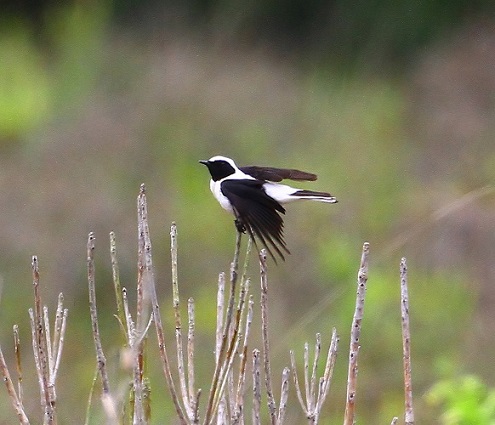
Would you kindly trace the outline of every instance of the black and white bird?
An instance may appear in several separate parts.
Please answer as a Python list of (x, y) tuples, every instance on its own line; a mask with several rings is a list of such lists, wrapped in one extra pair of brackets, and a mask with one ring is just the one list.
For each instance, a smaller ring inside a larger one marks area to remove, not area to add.
[(282, 214), (285, 214), (285, 209), (282, 204), (300, 200), (309, 200), (330, 203), (336, 203), (337, 199), (329, 193), (294, 188), (278, 183), (285, 179), (300, 181), (314, 181), (318, 177), (314, 174), (293, 169), (253, 166), (238, 167), (232, 159), (221, 156), (214, 156), (208, 160), (199, 162), (207, 166), (211, 175), (210, 190), (223, 208), (234, 215), (237, 230), (243, 233), (247, 231), (255, 243), (259, 239), (276, 263), (275, 256), (272, 249), (285, 261), (284, 252), (290, 254), (284, 239)]

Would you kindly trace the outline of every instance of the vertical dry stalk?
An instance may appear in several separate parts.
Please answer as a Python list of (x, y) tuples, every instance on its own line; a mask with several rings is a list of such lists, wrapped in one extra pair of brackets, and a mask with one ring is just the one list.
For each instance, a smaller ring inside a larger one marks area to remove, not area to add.
[(44, 325), (44, 316), (39, 285), (39, 270), (37, 257), (33, 255), (32, 261), (33, 287), (34, 291), (35, 307), (33, 313), (32, 330), (33, 338), (33, 348), (38, 359), (37, 365), (42, 406), (44, 411), (44, 415), (43, 424), (56, 424), (55, 409), (56, 398), (54, 388), (50, 386), (49, 350), (49, 342), (47, 342), (47, 330)]
[(265, 374), (265, 383), (267, 394), (267, 400), (269, 411), (271, 424), (275, 425), (277, 420), (276, 411), (276, 406), (271, 381), (271, 370), (269, 354), (268, 323), (268, 294), (267, 271), (267, 261), (266, 250), (262, 248), (259, 257), (261, 284), (261, 313), (262, 329), (263, 351), (263, 359)]
[(127, 330), (125, 327), (126, 319), (123, 307), (123, 297), (120, 279), (119, 265), (118, 264), (115, 233), (113, 231), (109, 233), (110, 248), (110, 252), (112, 271), (112, 276), (113, 282), (116, 301), (117, 312), (116, 316), (120, 324), (124, 331), (124, 335), (127, 334)]
[(16, 360), (17, 379), (18, 383), (17, 388), (18, 386), (18, 396), (22, 408), (23, 398), (23, 388), (22, 386), (23, 376), (21, 358), (21, 348), (18, 325), (17, 324), (13, 326), (14, 344), (14, 349)]
[(248, 310), (246, 320), (244, 339), (242, 350), (240, 357), (240, 361), (237, 388), (235, 398), (235, 404), (232, 415), (232, 424), (243, 424), (244, 420), (243, 416), (244, 410), (246, 371), (247, 362), (248, 358), (247, 354), (248, 346), (248, 340), (253, 318), (253, 307), (254, 303), (253, 296), (251, 294), (249, 298)]
[(353, 425), (355, 422), (355, 401), (357, 385), (358, 363), (359, 344), (361, 329), (361, 324), (363, 316), (367, 281), (368, 277), (368, 267), (369, 243), (365, 242), (363, 245), (360, 268), (358, 274), (356, 303), (351, 330), (349, 358), (346, 406), (345, 410), (344, 425)]
[(315, 416), (318, 421), (322, 406), (325, 400), (328, 395), (330, 387), (332, 380), (333, 372), (337, 356), (339, 338), (337, 332), (334, 327), (332, 331), (331, 343), (328, 350), (327, 359), (323, 376), (320, 380), (319, 391), (317, 399)]
[(163, 370), (165, 377), (177, 415), (181, 424), (187, 424), (182, 408), (179, 402), (174, 382), (171, 373), (170, 365), (166, 348), (164, 333), (157, 296), (153, 271), (151, 245), (151, 241), (149, 233), (149, 228), (147, 218), (147, 204), (144, 184), (142, 184), (138, 198), (138, 213), (140, 246), (144, 249), (144, 263), (142, 266), (149, 278), (149, 283), (148, 288), (150, 292), (153, 316)]
[(95, 247), (95, 237), (93, 231), (88, 234), (87, 251), (87, 272), (88, 278), (89, 300), (90, 315), (92, 324), (92, 330), (96, 353), (96, 358), (98, 370), (102, 385), (102, 394), (101, 398), (105, 413), (107, 417), (107, 423), (112, 424), (117, 423), (117, 416), (116, 409), (113, 397), (111, 396), (108, 376), (106, 366), (106, 358), (103, 351), (99, 330), (96, 302), (95, 277), (94, 251)]
[(236, 289), (242, 232), (237, 232), (236, 239), (236, 244), (233, 261), (231, 265), (230, 282), (230, 291), (229, 300), (225, 320), (223, 327), (222, 339), (220, 347), (217, 351), (216, 362), (209, 394), (204, 421), (204, 425), (210, 424), (220, 401), (222, 395), (219, 390), (221, 385), (222, 379), (228, 372), (227, 368), (229, 356), (233, 356), (233, 347), (234, 339), (229, 340), (230, 326), (232, 322)]
[(253, 381), (253, 395), (252, 418), (252, 425), (261, 425), (260, 417), (261, 397), (261, 379), (260, 352), (257, 348), (253, 352), (253, 361), (252, 365)]
[(188, 298), (188, 337), (187, 354), (188, 384), (188, 398), (189, 398), (192, 411), (192, 416), (191, 418), (193, 423), (199, 423), (199, 404), (200, 390), (195, 390), (195, 370), (194, 366), (195, 352), (195, 306), (193, 298)]
[[(245, 272), (242, 278), (235, 318), (234, 322), (231, 317), (230, 322), (227, 318), (232, 315), (232, 310), (228, 311), (233, 304), (235, 296), (235, 289), (237, 277), (238, 260), (240, 247), (240, 237), (236, 246), (236, 254), (233, 261), (231, 271), (231, 291), (229, 301), (229, 305), (222, 338), (222, 347), (225, 340), (229, 342), (226, 348), (224, 357), (221, 357), (222, 361), (219, 377), (219, 385), (217, 389), (217, 394), (213, 403), (213, 413), (222, 401), (226, 386), (228, 385), (229, 390), (227, 394), (229, 403), (228, 406), (232, 418), (236, 409), (235, 402), (235, 394), (232, 367), (238, 347), (240, 343), (242, 328), (242, 318), (244, 314), (246, 301), (249, 288), (249, 279), (245, 279)], [(249, 242), (244, 267), (246, 271), (248, 263), (251, 245)], [(226, 405), (227, 397), (224, 401)], [(227, 334), (227, 339), (224, 338)]]
[(279, 407), (277, 417), (277, 425), (283, 424), (285, 417), (287, 406), (288, 395), (289, 391), (289, 387), (290, 369), (287, 367), (285, 367), (282, 372), (281, 393)]
[(402, 327), (403, 349), (403, 358), (405, 401), (405, 425), (414, 425), (414, 417), (412, 387), (411, 362), (410, 343), (409, 310), (408, 284), (406, 258), (402, 258), (400, 265), (401, 291), (401, 309)]
[(173, 298), (173, 306), (175, 321), (175, 332), (177, 356), (177, 363), (179, 378), (182, 400), (188, 420), (191, 421), (193, 416), (193, 411), (188, 394), (188, 390), (185, 367), (183, 350), (182, 327), (180, 312), (180, 302), (178, 282), (177, 243), (177, 229), (175, 223), (172, 223), (170, 231), (171, 245), (170, 251), (171, 255), (172, 284)]
[(316, 334), (315, 354), (312, 367), (311, 378), (309, 376), (309, 348), (307, 343), (305, 344), (304, 355), (304, 372), (306, 396), (306, 401), (304, 401), (298, 378), (294, 351), (290, 349), (290, 356), (294, 382), (298, 399), (308, 421), (308, 424), (317, 424), (319, 420), (320, 415), (323, 404), (328, 394), (332, 378), (337, 354), (338, 340), (336, 329), (334, 328), (332, 334), (331, 342), (328, 351), (326, 363), (323, 375), (318, 381), (318, 387), (317, 384), (316, 373), (318, 365), (319, 356), (321, 349), (321, 338), (320, 334)]
[(29, 425), (29, 421), (27, 416), (24, 411), (22, 400), (18, 396), (15, 390), (15, 387), (12, 381), (1, 347), (0, 348), (0, 373), (6, 386), (9, 397), (12, 405), (15, 410), (20, 424), (25, 425)]

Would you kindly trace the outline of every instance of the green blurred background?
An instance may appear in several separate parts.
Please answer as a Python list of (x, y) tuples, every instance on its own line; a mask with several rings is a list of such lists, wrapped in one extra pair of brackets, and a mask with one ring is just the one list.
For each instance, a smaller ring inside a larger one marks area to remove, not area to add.
[[(455, 423), (439, 419), (446, 407), (426, 396), (437, 382), (469, 374), (478, 375), (485, 387), (495, 386), (495, 369), (490, 367), (495, 355), (495, 196), (495, 28), (493, 1), (304, 1), (151, 1), (111, 0), (66, 2), (2, 1), (0, 16), (0, 267), (1, 276), (0, 342), (12, 365), (11, 325), (19, 323), (24, 344), (27, 409), (35, 423), (40, 418), (35, 374), (32, 370), (27, 309), (31, 306), (30, 255), (39, 255), (44, 300), (54, 312), (57, 292), (63, 291), (69, 311), (68, 333), (59, 379), (59, 424), (82, 423), (95, 364), (87, 302), (85, 247), (88, 231), (96, 231), (100, 321), (115, 393), (124, 395), (127, 375), (118, 368), (118, 347), (122, 342), (115, 313), (107, 233), (116, 231), (123, 285), (134, 289), (136, 273), (136, 197), (141, 181), (147, 185), (155, 264), (163, 312), (173, 338), (169, 258), (169, 224), (176, 220), (179, 231), (179, 270), (183, 301), (192, 295), (197, 303), (198, 385), (206, 389), (210, 383), (217, 274), (229, 268), (235, 240), (232, 218), (224, 213), (208, 191), (208, 172), (196, 162), (219, 153), (233, 157), (237, 163), (295, 167), (317, 173), (320, 179), (306, 187), (329, 191), (339, 199), (338, 205), (292, 204), (286, 216), (286, 239), (292, 254), (283, 265), (270, 265), (270, 314), (276, 388), (292, 347), (301, 361), (303, 345), (321, 331), (326, 351), (333, 325), (342, 337), (335, 381), (324, 412), (324, 424), (340, 423), (343, 417), (349, 329), (354, 306), (356, 278), (362, 243), (369, 240), (371, 249), (368, 295), (363, 325), (357, 408), (359, 423), (387, 423), (403, 409), (399, 260), (406, 255), (409, 267), (414, 391), (417, 420), (426, 423)], [(160, 370), (151, 364), (153, 423), (172, 423), (172, 410)], [(0, 390), (0, 424), (16, 423), (5, 390)], [(292, 388), (289, 409), (290, 425), (304, 421)], [(259, 294), (254, 256), (251, 266), (254, 294)], [(101, 410), (96, 402), (92, 423), (102, 423)], [(251, 345), (260, 347), (258, 329)]]

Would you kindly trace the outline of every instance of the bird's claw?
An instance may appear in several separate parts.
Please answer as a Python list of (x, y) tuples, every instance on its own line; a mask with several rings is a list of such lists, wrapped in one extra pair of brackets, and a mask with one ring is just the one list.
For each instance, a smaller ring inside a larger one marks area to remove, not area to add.
[(242, 222), (241, 220), (237, 219), (234, 221), (237, 231), (241, 233), (246, 233), (246, 227)]

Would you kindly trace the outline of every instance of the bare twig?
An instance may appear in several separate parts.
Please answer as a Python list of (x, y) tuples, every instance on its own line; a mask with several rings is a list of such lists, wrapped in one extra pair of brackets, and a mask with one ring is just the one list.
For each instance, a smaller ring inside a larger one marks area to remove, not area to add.
[(107, 416), (107, 422), (110, 424), (115, 424), (117, 420), (117, 416), (115, 403), (111, 395), (108, 376), (106, 366), (106, 358), (103, 351), (99, 330), (96, 302), (95, 279), (94, 248), (95, 250), (95, 237), (93, 231), (88, 234), (87, 251), (87, 266), (89, 297), (89, 303), (92, 326), (93, 337), (95, 346), (97, 365), (102, 385), (102, 394), (101, 398), (104, 409)]
[(179, 378), (182, 400), (188, 420), (192, 422), (194, 414), (194, 410), (191, 405), (191, 401), (189, 397), (188, 384), (186, 377), (185, 365), (183, 348), (182, 325), (180, 311), (180, 301), (178, 279), (178, 259), (177, 236), (177, 228), (175, 223), (172, 223), (170, 231), (171, 245), (170, 251), (171, 253), (172, 289), (173, 293), (173, 306), (175, 321), (175, 330), (177, 357), (177, 363)]
[(110, 249), (110, 253), (112, 269), (112, 274), (114, 290), (116, 301), (116, 305), (117, 311), (116, 316), (119, 322), (120, 326), (122, 326), (124, 330), (124, 335), (128, 332), (125, 328), (126, 319), (123, 307), (123, 298), (121, 285), (119, 268), (117, 255), (116, 242), (116, 236), (113, 231), (109, 233)]
[(235, 404), (233, 411), (232, 418), (232, 424), (243, 423), (244, 402), (245, 394), (246, 369), (248, 357), (248, 339), (253, 319), (253, 307), (254, 303), (253, 296), (249, 296), (248, 312), (247, 312), (243, 346), (240, 357), (240, 361), (236, 395)]
[(235, 252), (233, 261), (231, 265), (230, 282), (230, 291), (228, 307), (223, 328), (222, 341), (216, 357), (217, 359), (211, 385), (205, 414), (204, 425), (209, 425), (215, 413), (221, 398), (221, 393), (218, 391), (222, 381), (222, 375), (226, 375), (229, 371), (223, 366), (228, 364), (228, 359), (230, 355), (234, 355), (232, 351), (234, 339), (229, 339), (230, 327), (233, 317), (234, 304), (238, 271), (238, 267), (242, 233), (237, 231)]
[[(60, 330), (57, 330), (55, 334), (57, 339), (53, 341), (56, 347), (56, 351), (54, 351), (55, 358), (54, 367), (51, 373), (50, 377), (51, 381), (51, 385), (55, 386), (55, 382), (57, 377), (61, 359), (64, 343), (66, 327), (68, 314), (68, 309), (64, 309), (63, 311), (61, 320), (58, 326), (58, 320), (56, 327), (60, 326)], [(56, 341), (59, 343), (55, 344)]]
[(43, 313), (39, 283), (39, 275), (38, 260), (36, 256), (32, 256), (32, 263), (33, 285), (34, 292), (35, 306), (33, 314), (34, 337), (33, 344), (33, 349), (36, 348), (38, 359), (37, 365), (39, 368), (38, 373), (42, 406), (44, 411), (44, 415), (43, 424), (56, 424), (55, 409), (56, 398), (55, 397), (54, 388), (49, 385), (50, 380), (49, 375), (49, 361), (47, 357), (49, 356), (49, 340), (47, 343), (47, 330), (44, 325), (44, 318), (47, 315)]
[(195, 306), (193, 298), (188, 298), (188, 333), (187, 356), (188, 382), (188, 397), (192, 413), (191, 419), (193, 423), (199, 423), (198, 411), (199, 407), (198, 402), (199, 393), (195, 388), (195, 370), (194, 366), (195, 342)]
[(316, 336), (315, 353), (312, 370), (311, 379), (309, 377), (309, 348), (307, 343), (305, 344), (304, 355), (304, 365), (305, 383), (310, 382), (310, 385), (306, 384), (306, 402), (303, 398), (299, 383), (294, 352), (290, 350), (291, 365), (293, 373), (293, 378), (296, 390), (296, 394), (307, 419), (309, 424), (317, 424), (319, 420), (320, 415), (323, 404), (328, 394), (333, 374), (334, 365), (336, 360), (338, 344), (338, 338), (335, 327), (332, 333), (331, 342), (329, 348), (325, 368), (323, 375), (318, 381), (318, 392), (316, 392), (316, 372), (318, 364), (319, 355), (321, 350), (321, 337), (318, 333)]
[(260, 352), (257, 348), (253, 352), (253, 363), (252, 367), (253, 379), (253, 396), (252, 419), (252, 425), (261, 425), (260, 418), (261, 396), (261, 379)]
[(403, 349), (404, 386), (405, 396), (405, 425), (414, 425), (414, 417), (412, 387), (411, 362), (410, 341), (409, 312), (408, 282), (406, 258), (402, 258), (400, 265), (401, 289), (401, 307), (402, 327)]
[(15, 387), (12, 381), (1, 347), (0, 348), (0, 373), (6, 386), (9, 397), (12, 405), (15, 410), (20, 424), (25, 425), (29, 425), (29, 421), (24, 411), (24, 408), (22, 404), (22, 400), (18, 396), (15, 390)]
[(337, 356), (339, 338), (337, 332), (334, 327), (332, 331), (331, 343), (329, 347), (323, 378), (320, 378), (320, 390), (318, 395), (317, 402), (315, 408), (315, 416), (318, 422), (321, 411), (322, 406), (325, 400), (328, 395), (333, 376), (333, 372)]
[(13, 326), (14, 344), (14, 349), (16, 360), (17, 379), (18, 383), (17, 388), (18, 386), (18, 396), (22, 408), (23, 398), (23, 388), (22, 383), (23, 379), (23, 375), (21, 359), (21, 346), (20, 342), (19, 329), (17, 324)]
[(363, 318), (366, 287), (368, 276), (368, 265), (369, 243), (365, 242), (363, 246), (360, 267), (358, 274), (357, 291), (356, 303), (351, 330), (349, 358), (347, 390), (346, 404), (344, 421), (344, 425), (353, 425), (355, 421), (355, 402), (357, 383), (359, 344), (361, 329), (361, 323)]
[(282, 425), (284, 421), (287, 407), (287, 399), (288, 401), (289, 386), (290, 370), (288, 367), (284, 367), (282, 375), (281, 392), (279, 407), (277, 417), (277, 425)]
[(261, 283), (261, 314), (262, 328), (263, 350), (263, 359), (265, 375), (265, 383), (267, 394), (267, 399), (271, 423), (273, 425), (275, 425), (277, 420), (276, 411), (276, 405), (271, 382), (271, 370), (269, 354), (268, 323), (268, 294), (267, 271), (267, 261), (266, 250), (262, 249), (259, 256)]
[(140, 230), (139, 238), (142, 238), (144, 242), (144, 266), (147, 272), (149, 279), (149, 290), (150, 292), (153, 316), (163, 370), (175, 409), (181, 424), (187, 424), (182, 407), (179, 402), (174, 382), (171, 373), (170, 365), (166, 348), (164, 333), (157, 296), (153, 271), (151, 246), (151, 242), (147, 217), (147, 204), (144, 184), (142, 184), (140, 190), (138, 201), (138, 218)]

